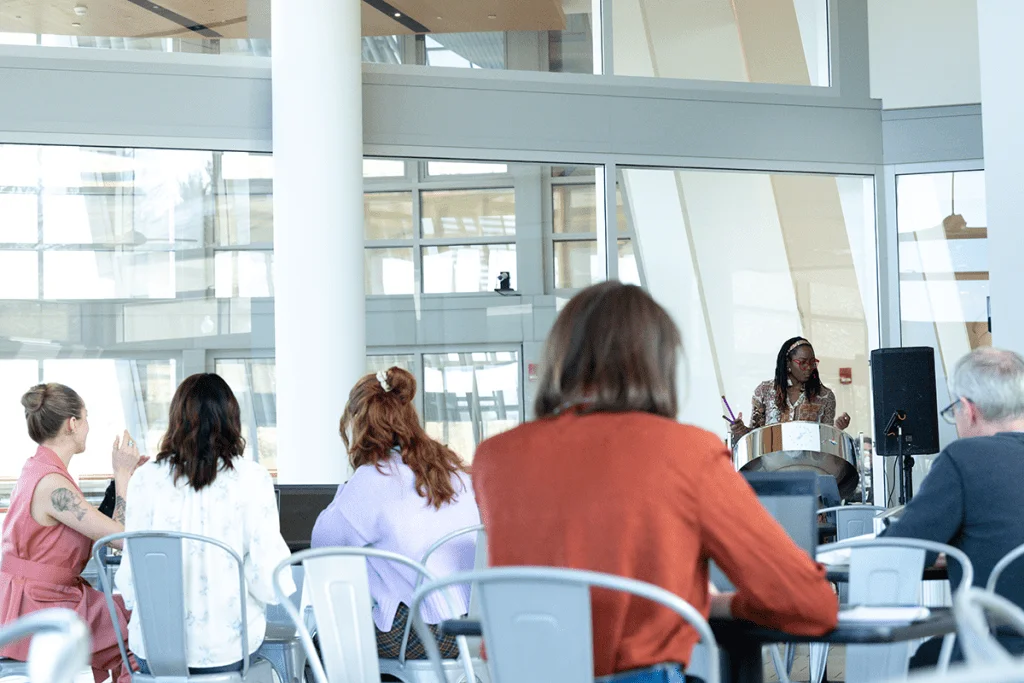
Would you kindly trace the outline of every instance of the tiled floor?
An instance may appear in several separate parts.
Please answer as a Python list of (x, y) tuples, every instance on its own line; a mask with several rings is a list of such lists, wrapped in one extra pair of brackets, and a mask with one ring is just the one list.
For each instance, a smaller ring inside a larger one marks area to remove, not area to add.
[[(830, 648), (826, 672), (827, 680), (833, 683), (844, 681), (845, 677), (845, 648), (840, 646)], [(808, 682), (809, 676), (808, 645), (797, 645), (793, 668), (790, 674), (790, 680), (794, 682)], [(765, 663), (764, 676), (765, 683), (775, 683), (779, 680), (770, 655), (766, 650), (763, 657)]]

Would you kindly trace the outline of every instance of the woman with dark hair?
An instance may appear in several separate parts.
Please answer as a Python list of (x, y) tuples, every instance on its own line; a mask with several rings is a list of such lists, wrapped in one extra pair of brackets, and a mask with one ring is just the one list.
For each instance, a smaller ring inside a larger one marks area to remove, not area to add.
[[(226, 382), (217, 374), (195, 374), (185, 379), (176, 391), (170, 407), (169, 424), (155, 461), (139, 468), (128, 489), (133, 502), (125, 519), (125, 531), (171, 531), (191, 533), (222, 541), (235, 550), (244, 561), (250, 657), (261, 646), (266, 630), (265, 605), (277, 603), (271, 579), (274, 568), (291, 554), (279, 531), (279, 519), (271, 476), (262, 466), (243, 457), (244, 449), (238, 403)], [(189, 670), (194, 674), (233, 672), (242, 669), (238, 573), (234, 560), (218, 547), (185, 540), (183, 565)], [(129, 644), (137, 656), (142, 673), (149, 673), (145, 645), (137, 615), (128, 624)], [(124, 560), (117, 572), (116, 581), (129, 607), (136, 601), (130, 561)], [(287, 572), (283, 579), (286, 594), (296, 590)]]
[[(126, 683), (132, 672), (123, 670), (119, 649), (103, 594), (89, 586), (80, 576), (91, 556), (93, 542), (105, 536), (123, 531), (130, 481), (142, 460), (131, 436), (125, 431), (122, 438), (114, 438), (112, 460), (116, 494), (112, 518), (105, 516), (87, 501), (67, 469), (73, 456), (85, 451), (90, 428), (85, 403), (77, 392), (63, 384), (51, 383), (33, 386), (22, 398), (29, 435), (39, 446), (34, 456), (28, 459), (15, 486), (4, 522), (0, 566), (0, 623), (7, 624), (24, 615), (47, 608), (63, 607), (75, 611), (91, 630), (93, 651), (91, 664), (96, 682), (107, 678)], [(0, 648), (1, 656), (25, 662), (29, 645), (27, 640)], [(120, 598), (115, 598), (122, 629), (126, 628), (128, 613)]]
[(737, 439), (754, 429), (783, 422), (798, 421), (818, 422), (832, 425), (843, 431), (850, 425), (850, 416), (846, 412), (836, 418), (836, 398), (833, 392), (822, 384), (818, 370), (818, 363), (811, 343), (803, 337), (795, 337), (784, 342), (778, 353), (774, 378), (760, 384), (755, 390), (752, 400), (752, 415), (749, 427), (743, 423), (741, 412), (730, 425), (733, 438)]
[[(481, 443), (474, 462), (474, 479), (493, 566), (522, 565), (558, 566), (598, 571), (643, 580), (671, 591), (708, 615), (733, 616), (797, 634), (820, 635), (835, 627), (839, 605), (822, 568), (811, 560), (761, 506), (751, 488), (734, 469), (729, 453), (715, 434), (677, 422), (676, 364), (681, 345), (680, 333), (666, 312), (639, 287), (608, 281), (581, 291), (563, 308), (549, 334), (535, 408), (537, 419)], [(622, 593), (593, 591), (594, 675), (605, 676), (671, 662), (685, 668), (698, 635), (671, 611)], [(713, 559), (737, 588), (737, 593), (710, 596), (708, 559)]]
[[(370, 547), (391, 551), (419, 561), (431, 545), (450, 532), (479, 524), (480, 518), (466, 466), (455, 452), (425, 434), (412, 401), (416, 392), (415, 376), (403, 369), (394, 367), (360, 379), (352, 389), (338, 428), (354, 472), (348, 482), (340, 486), (333, 502), (319, 515), (312, 533), (312, 547), (347, 546)], [(414, 571), (395, 563), (369, 558), (370, 584), (379, 655), (385, 658), (397, 658), (418, 577)], [(475, 555), (475, 534), (466, 534), (443, 545), (427, 560), (429, 569), (437, 577), (472, 569)], [(450, 615), (446, 602), (436, 595), (425, 601), (422, 614), (427, 625), (468, 612), (469, 587), (460, 585), (453, 593), (459, 614)], [(407, 658), (418, 659), (426, 657), (423, 646), (413, 631), (407, 647)], [(454, 637), (446, 636), (439, 639), (442, 655), (451, 659), (458, 655)]]

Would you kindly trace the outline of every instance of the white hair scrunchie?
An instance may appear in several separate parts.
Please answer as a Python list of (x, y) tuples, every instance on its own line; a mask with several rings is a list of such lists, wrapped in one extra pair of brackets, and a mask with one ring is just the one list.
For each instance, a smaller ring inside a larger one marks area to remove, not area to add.
[(376, 373), (376, 378), (385, 393), (390, 392), (392, 387), (390, 385), (387, 380), (387, 370), (381, 370)]

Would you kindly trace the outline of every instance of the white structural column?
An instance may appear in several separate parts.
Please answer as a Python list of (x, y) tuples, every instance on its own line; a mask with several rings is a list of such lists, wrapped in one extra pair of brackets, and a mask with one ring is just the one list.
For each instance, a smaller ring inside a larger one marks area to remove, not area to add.
[(281, 483), (338, 483), (347, 475), (347, 461), (337, 428), (350, 388), (365, 371), (365, 305), (363, 267), (361, 0), (272, 0), (272, 36), (276, 353), (278, 478)]
[(1024, 353), (1024, 315), (1021, 310), (1024, 293), (1024, 186), (1020, 167), (1024, 158), (1024, 97), (1019, 86), (1021, 74), (1024, 69), (1024, 51), (1021, 46), (1021, 36), (1024, 32), (1024, 3), (1019, 0), (978, 0), (978, 17), (988, 234), (988, 246), (994, 345)]

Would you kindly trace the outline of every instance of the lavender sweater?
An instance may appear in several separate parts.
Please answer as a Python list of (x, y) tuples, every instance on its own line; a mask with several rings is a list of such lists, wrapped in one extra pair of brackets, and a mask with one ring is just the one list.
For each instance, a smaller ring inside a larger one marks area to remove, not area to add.
[[(435, 541), (450, 532), (481, 523), (470, 479), (467, 475), (452, 476), (457, 498), (437, 510), (415, 491), (415, 475), (395, 450), (381, 472), (371, 465), (359, 466), (348, 481), (340, 486), (333, 501), (319, 516), (312, 532), (311, 547), (348, 546), (371, 547), (398, 553), (417, 561)], [(370, 558), (368, 562), (370, 592), (374, 601), (373, 620), (378, 629), (385, 632), (392, 630), (393, 619), (400, 603), (410, 604), (417, 580), (416, 571), (387, 561)], [(476, 534), (467, 534), (445, 544), (431, 555), (426, 566), (435, 576), (442, 577), (456, 572), (473, 570)], [(425, 622), (433, 624), (468, 612), (469, 586), (455, 586), (453, 591), (458, 615), (449, 615), (446, 604), (438, 593), (424, 601), (422, 613)]]

